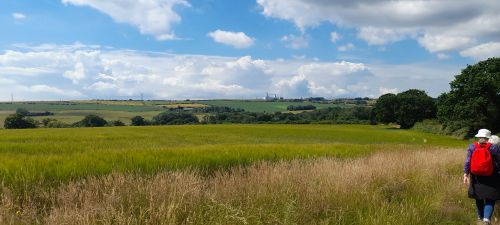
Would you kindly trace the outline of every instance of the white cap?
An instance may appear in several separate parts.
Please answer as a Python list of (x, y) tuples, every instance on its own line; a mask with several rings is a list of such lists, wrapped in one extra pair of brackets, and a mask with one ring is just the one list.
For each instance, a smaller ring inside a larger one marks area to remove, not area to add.
[(480, 129), (476, 135), (475, 136), (475, 137), (482, 138), (489, 138), (487, 139), (491, 138), (491, 131), (487, 129)]

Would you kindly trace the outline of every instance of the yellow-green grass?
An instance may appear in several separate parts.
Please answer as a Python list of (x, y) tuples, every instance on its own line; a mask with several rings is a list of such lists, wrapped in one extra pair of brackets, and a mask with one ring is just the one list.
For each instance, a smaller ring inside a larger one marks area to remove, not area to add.
[(125, 127), (12, 130), (0, 130), (0, 175), (6, 185), (25, 186), (30, 183), (40, 182), (54, 184), (93, 175), (101, 175), (119, 171), (149, 174), (164, 170), (175, 170), (189, 168), (209, 173), (221, 168), (228, 168), (240, 165), (248, 165), (257, 161), (266, 160), (275, 161), (285, 159), (319, 157), (317, 156), (354, 157), (382, 150), (402, 150), (465, 147), (467, 143), (445, 136), (439, 136), (415, 131), (392, 129), (381, 126), (343, 125), (193, 125), (189, 126)]

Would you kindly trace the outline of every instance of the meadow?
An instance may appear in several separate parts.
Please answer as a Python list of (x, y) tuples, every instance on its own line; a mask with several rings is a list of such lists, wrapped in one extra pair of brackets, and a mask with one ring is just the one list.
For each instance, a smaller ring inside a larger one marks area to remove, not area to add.
[(464, 151), (467, 141), (415, 131), (395, 129), (385, 126), (337, 125), (194, 125), (186, 126), (80, 128), (17, 130), (0, 130), (0, 160), (1, 192), (0, 223), (5, 224), (402, 224), (466, 224), (474, 218), (471, 202), (465, 199), (465, 190), (459, 180)]

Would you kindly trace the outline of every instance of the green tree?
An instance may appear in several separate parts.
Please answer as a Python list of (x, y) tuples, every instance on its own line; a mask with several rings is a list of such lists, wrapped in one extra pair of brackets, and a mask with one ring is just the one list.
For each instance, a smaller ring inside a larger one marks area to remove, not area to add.
[(436, 117), (436, 105), (433, 99), (425, 93), (425, 91), (413, 89), (397, 94), (397, 108), (395, 112), (396, 121), (401, 127), (405, 129), (410, 128), (417, 122)]
[(32, 119), (25, 116), (21, 114), (16, 114), (10, 115), (5, 119), (4, 124), (4, 128), (7, 129), (21, 129), (32, 128), (36, 128), (36, 122)]
[(489, 128), (495, 133), (500, 131), (500, 58), (491, 58), (473, 65), (469, 65), (461, 71), (461, 74), (455, 76), (455, 80), (450, 83), (451, 91), (443, 94), (438, 99), (438, 110), (437, 115), (439, 120), (449, 132), (454, 132), (460, 130), (464, 130), (469, 137), (472, 133), (481, 128)]
[(164, 112), (159, 114), (153, 118), (153, 123), (159, 125), (168, 125), (187, 124), (194, 124), (199, 123), (198, 118), (194, 115), (192, 113), (180, 112)]
[(74, 126), (83, 127), (102, 127), (107, 125), (107, 121), (103, 119), (103, 118), (96, 115), (87, 115), (85, 118), (80, 121), (75, 123)]
[(382, 95), (377, 101), (373, 110), (377, 122), (388, 123), (395, 122), (405, 129), (410, 128), (416, 123), (425, 119), (436, 118), (436, 105), (433, 99), (425, 93), (425, 91), (415, 89), (411, 89), (396, 95), (390, 94)]
[(131, 125), (134, 126), (141, 126), (148, 125), (148, 122), (141, 116), (136, 116), (132, 118), (131, 119)]
[(395, 114), (398, 104), (397, 98), (395, 94), (389, 93), (390, 94), (385, 94), (379, 97), (377, 101), (373, 110), (377, 122), (386, 123), (396, 122), (396, 116)]

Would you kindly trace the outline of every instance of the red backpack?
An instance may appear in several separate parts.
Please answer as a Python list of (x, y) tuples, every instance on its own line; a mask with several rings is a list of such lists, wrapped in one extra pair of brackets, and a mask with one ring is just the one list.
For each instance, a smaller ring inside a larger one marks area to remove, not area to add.
[(491, 143), (486, 143), (480, 144), (476, 142), (474, 143), (475, 149), (475, 150), (472, 155), (471, 158), (470, 170), (472, 174), (482, 176), (491, 176), (493, 173), (493, 162), (491, 154), (489, 150)]

